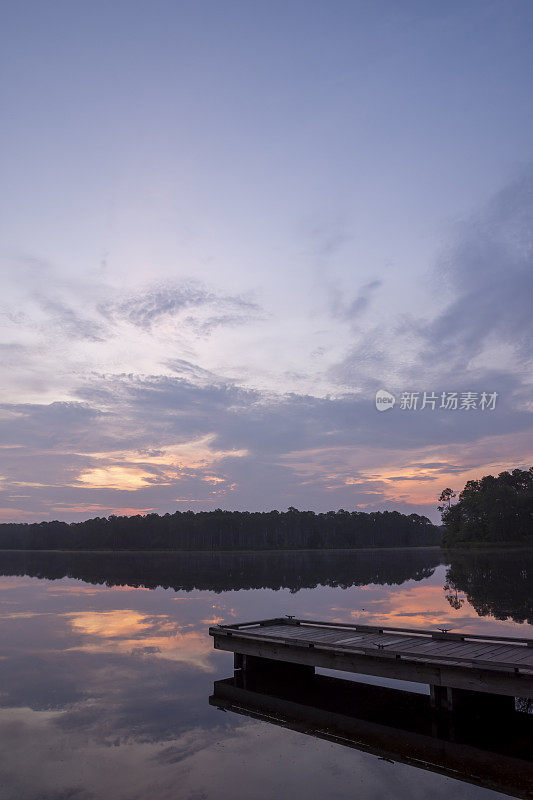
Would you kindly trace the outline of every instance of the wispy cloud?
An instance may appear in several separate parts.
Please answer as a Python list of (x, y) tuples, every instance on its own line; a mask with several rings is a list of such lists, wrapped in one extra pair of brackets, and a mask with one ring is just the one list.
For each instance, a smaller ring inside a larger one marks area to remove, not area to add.
[[(445, 298), (440, 311), (432, 314), (424, 309), (418, 317), (378, 307), (380, 322), (353, 329), (351, 344), (346, 355), (329, 369), (329, 378), (339, 384), (370, 389), (387, 382), (403, 388), (428, 388), (461, 385), (471, 387), (492, 381), (501, 391), (519, 393), (529, 382), (531, 361), (533, 354), (533, 316), (531, 312), (533, 284), (533, 170), (528, 172), (496, 195), (485, 208), (455, 226), (453, 238), (431, 273), (431, 287), (435, 296)], [(363, 312), (378, 287), (378, 282), (366, 285), (351, 305), (338, 297), (335, 311), (340, 317)]]
[(332, 302), (332, 313), (334, 317), (354, 322), (366, 311), (370, 304), (373, 297), (377, 291), (382, 285), (382, 281), (376, 279), (363, 285), (357, 295), (351, 299), (346, 297), (338, 288), (334, 287), (332, 290), (333, 297)]
[(195, 282), (187, 282), (179, 285), (168, 285), (150, 286), (140, 292), (118, 301), (110, 301), (99, 306), (100, 311), (107, 319), (124, 319), (136, 326), (147, 329), (162, 318), (179, 316), (184, 311), (207, 308), (229, 311), (230, 313), (214, 315), (198, 324), (208, 327), (227, 323), (232, 324), (246, 320), (260, 311), (259, 306), (254, 302), (241, 296), (230, 296), (218, 294)]
[(468, 364), (475, 358), (489, 352), (492, 360), (494, 349), (503, 344), (524, 365), (530, 363), (533, 353), (533, 316), (531, 312), (531, 301), (533, 294), (533, 169), (497, 194), (484, 210), (458, 226), (457, 241), (442, 260), (436, 276), (442, 290), (453, 292), (453, 299), (441, 314), (427, 326), (423, 336), (428, 345), (423, 354), (426, 361), (438, 358), (441, 363)]
[(65, 303), (47, 297), (37, 296), (38, 304), (48, 317), (45, 326), (50, 332), (65, 338), (88, 340), (94, 342), (102, 342), (110, 335), (107, 326), (96, 320), (91, 319)]

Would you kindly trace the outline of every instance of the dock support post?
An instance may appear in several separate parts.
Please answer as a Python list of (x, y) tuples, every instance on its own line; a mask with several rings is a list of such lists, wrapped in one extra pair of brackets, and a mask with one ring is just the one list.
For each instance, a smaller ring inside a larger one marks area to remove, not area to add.
[(447, 711), (453, 711), (453, 689), (444, 686), (436, 685), (430, 685), (430, 701), (432, 709)]
[(253, 672), (262, 672), (294, 679), (309, 677), (315, 674), (315, 670), (314, 666), (300, 664), (238, 653), (234, 653), (234, 668), (248, 673)]
[(430, 700), (432, 709), (454, 712), (460, 712), (465, 711), (483, 713), (508, 713), (515, 710), (514, 696), (510, 696), (453, 688), (437, 685), (430, 685)]

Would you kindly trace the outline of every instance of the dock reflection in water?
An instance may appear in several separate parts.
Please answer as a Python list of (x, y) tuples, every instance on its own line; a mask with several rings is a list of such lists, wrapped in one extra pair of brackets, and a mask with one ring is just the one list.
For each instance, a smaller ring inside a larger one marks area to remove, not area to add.
[(236, 670), (233, 677), (215, 682), (210, 704), (224, 711), (230, 711), (376, 755), (381, 758), (406, 764), (520, 798), (533, 798), (533, 715), (516, 711), (502, 710), (490, 706), (453, 714), (431, 709), (429, 696), (322, 675), (316, 675), (292, 680), (267, 673)]

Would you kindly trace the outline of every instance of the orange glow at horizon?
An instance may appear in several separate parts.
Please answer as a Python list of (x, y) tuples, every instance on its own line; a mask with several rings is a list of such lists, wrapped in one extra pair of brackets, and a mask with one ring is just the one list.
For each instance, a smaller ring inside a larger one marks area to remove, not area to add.
[[(247, 455), (247, 450), (218, 450), (210, 447), (216, 435), (211, 434), (181, 444), (168, 446), (161, 450), (145, 453), (134, 451), (91, 453), (89, 457), (103, 463), (91, 467), (81, 472), (72, 486), (82, 485), (92, 489), (108, 488), (129, 491), (133, 491), (155, 485), (170, 485), (178, 481), (183, 477), (191, 477), (187, 472), (210, 468), (219, 460), (230, 457), (239, 458)], [(206, 475), (195, 475), (198, 479), (215, 485), (226, 483), (226, 478), (211, 473)]]
[[(350, 486), (363, 494), (378, 497), (385, 503), (411, 503), (417, 505), (437, 505), (437, 498), (444, 487), (449, 486), (458, 492), (470, 480), (516, 467), (528, 468), (533, 462), (533, 451), (524, 454), (524, 443), (522, 434), (511, 433), (492, 436), (473, 442), (445, 445), (421, 447), (417, 450), (402, 451), (371, 447), (330, 447), (291, 452), (282, 457), (281, 462), (290, 467), (301, 480), (301, 485), (314, 485), (319, 484), (321, 488), (331, 492)], [(374, 504), (372, 500), (363, 501), (356, 504), (360, 509)], [(501, 452), (510, 453), (507, 462), (501, 462)]]

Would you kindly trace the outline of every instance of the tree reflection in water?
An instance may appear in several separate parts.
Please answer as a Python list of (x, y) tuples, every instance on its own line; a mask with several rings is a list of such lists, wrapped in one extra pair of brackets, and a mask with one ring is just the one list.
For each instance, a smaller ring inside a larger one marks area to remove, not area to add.
[(480, 616), (491, 616), (501, 621), (511, 619), (518, 623), (533, 623), (533, 550), (493, 551), (470, 552), (449, 551), (448, 556), (450, 560), (446, 575), (445, 591), (447, 600), (454, 609), (460, 609), (466, 599)]
[(0, 551), (0, 575), (25, 575), (46, 579), (75, 578), (94, 584), (171, 588), (177, 591), (205, 590), (219, 592), (243, 589), (288, 589), (293, 592), (322, 585), (342, 588), (371, 584), (398, 585), (408, 580), (421, 581), (430, 577), (443, 559), (439, 548), (398, 548), (387, 550), (224, 552), (213, 553), (197, 552), (116, 552)]

